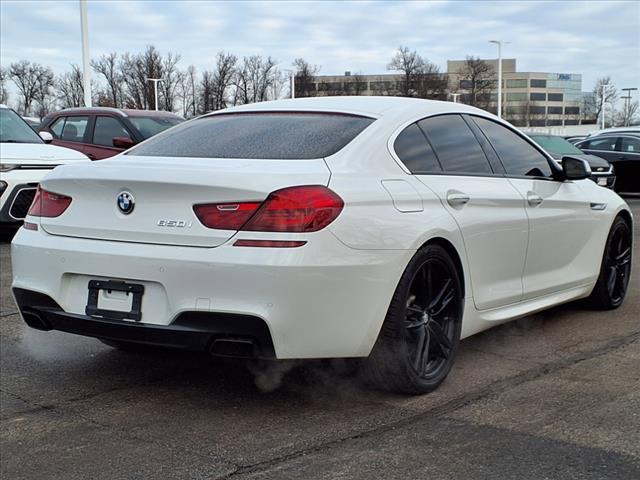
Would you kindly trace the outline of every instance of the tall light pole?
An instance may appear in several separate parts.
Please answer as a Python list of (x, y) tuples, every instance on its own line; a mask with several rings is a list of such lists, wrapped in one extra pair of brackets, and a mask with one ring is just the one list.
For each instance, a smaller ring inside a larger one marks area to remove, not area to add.
[(81, 23), (81, 36), (83, 65), (83, 79), (84, 101), (85, 107), (92, 107), (91, 82), (90, 57), (89, 53), (88, 34), (87, 9), (87, 0), (79, 0)]
[(293, 99), (295, 98), (295, 71), (291, 69), (283, 69), (284, 72), (288, 72), (290, 75), (290, 98)]
[(163, 79), (155, 78), (146, 78), (147, 81), (152, 81), (154, 84), (155, 107), (155, 111), (159, 110), (158, 109), (158, 93), (157, 86), (158, 82), (163, 82)]
[(512, 42), (508, 42), (499, 40), (490, 40), (489, 43), (495, 43), (498, 47), (498, 93), (497, 114), (498, 118), (502, 118), (502, 51), (502, 44), (508, 44)]
[(600, 87), (602, 87), (601, 102), (601, 110), (602, 114), (601, 123), (601, 129), (605, 129), (605, 101), (606, 87), (609, 85), (604, 84)]
[(625, 102), (624, 105), (624, 119), (625, 125), (623, 126), (628, 126), (629, 120), (630, 122), (629, 114), (629, 110), (631, 102), (631, 92), (639, 89), (634, 87), (635, 88), (622, 88), (621, 90), (628, 93), (627, 94), (626, 96), (622, 96), (621, 98), (623, 98)]
[(450, 93), (450, 94), (453, 98), (453, 102), (456, 103), (457, 103), (457, 98), (462, 94), (458, 93)]

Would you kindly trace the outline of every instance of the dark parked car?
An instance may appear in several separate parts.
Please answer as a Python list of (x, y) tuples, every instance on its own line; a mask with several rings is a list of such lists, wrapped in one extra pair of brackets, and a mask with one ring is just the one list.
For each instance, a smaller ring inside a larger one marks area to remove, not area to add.
[(629, 193), (640, 193), (640, 134), (629, 132), (612, 132), (591, 136), (580, 142), (575, 145), (586, 153), (596, 155), (605, 159), (613, 165), (617, 178), (615, 187), (615, 191)]
[(74, 149), (80, 151), (93, 160), (103, 159), (113, 156), (150, 137), (184, 121), (182, 117), (169, 112), (108, 108), (110, 107), (94, 107), (92, 108), (75, 108), (62, 110), (48, 115), (44, 118), (40, 127), (40, 131), (47, 131), (53, 135), (53, 144)]
[(542, 147), (558, 161), (561, 162), (563, 156), (567, 155), (584, 159), (589, 163), (592, 173), (591, 179), (599, 185), (613, 188), (616, 181), (616, 176), (615, 171), (609, 163), (604, 159), (595, 155), (585, 153), (565, 139), (563, 137), (543, 134), (531, 134), (528, 136)]

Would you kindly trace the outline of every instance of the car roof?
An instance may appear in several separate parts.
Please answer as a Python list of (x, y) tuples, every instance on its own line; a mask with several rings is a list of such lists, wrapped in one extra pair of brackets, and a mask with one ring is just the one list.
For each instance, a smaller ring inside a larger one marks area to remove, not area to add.
[(127, 109), (122, 109), (110, 107), (77, 107), (75, 108), (68, 108), (56, 112), (52, 112), (51, 115), (58, 115), (74, 113), (94, 114), (103, 113), (110, 113), (117, 114), (123, 117), (136, 117), (145, 116), (182, 118), (178, 115), (172, 112), (151, 110)]
[(440, 113), (469, 113), (480, 114), (484, 116), (493, 116), (485, 111), (477, 108), (458, 103), (402, 97), (381, 96), (328, 96), (324, 97), (312, 97), (271, 101), (233, 107), (223, 110), (210, 113), (205, 116), (237, 112), (284, 111), (309, 111), (347, 113), (379, 117), (388, 115), (412, 117), (418, 115), (427, 116)]

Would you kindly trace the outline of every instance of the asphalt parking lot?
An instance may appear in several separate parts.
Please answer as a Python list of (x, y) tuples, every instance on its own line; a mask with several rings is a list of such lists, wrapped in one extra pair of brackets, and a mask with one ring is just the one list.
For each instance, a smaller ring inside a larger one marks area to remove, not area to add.
[[(5, 479), (82, 478), (126, 479), (143, 478), (244, 479), (342, 479), (401, 478), (640, 479), (640, 261), (634, 262), (632, 282), (625, 305), (615, 312), (596, 312), (571, 304), (507, 324), (463, 341), (456, 365), (445, 384), (433, 394), (417, 397), (400, 396), (362, 389), (339, 363), (311, 362), (266, 370), (179, 353), (151, 352), (143, 354), (118, 352), (94, 340), (60, 333), (34, 331), (22, 324), (11, 298), (9, 243), (1, 243), (0, 362), (0, 476)], [(637, 221), (640, 217), (640, 198), (629, 199)], [(635, 247), (640, 249), (640, 229), (635, 230)]]

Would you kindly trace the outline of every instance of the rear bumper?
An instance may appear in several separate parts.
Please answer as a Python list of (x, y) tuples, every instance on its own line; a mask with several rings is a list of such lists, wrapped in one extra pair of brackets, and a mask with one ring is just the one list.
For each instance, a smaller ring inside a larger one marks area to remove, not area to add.
[(30, 327), (43, 331), (56, 330), (96, 338), (209, 353), (213, 355), (258, 358), (273, 358), (275, 354), (268, 327), (261, 319), (244, 315), (220, 314), (205, 312), (184, 312), (169, 326), (141, 324), (137, 322), (99, 318), (64, 312), (54, 300), (45, 295), (22, 289), (14, 289), (13, 293), (23, 318)]
[[(16, 299), (25, 320), (30, 310), (42, 316), (52, 328), (78, 334), (111, 339), (183, 347), (183, 341), (189, 346), (194, 331), (184, 332), (184, 318), (198, 318), (197, 331), (204, 332), (196, 343), (197, 350), (210, 349), (202, 346), (215, 339), (211, 335), (237, 336), (238, 319), (248, 317), (260, 320), (266, 329), (275, 357), (281, 359), (304, 358), (357, 357), (367, 356), (374, 344), (400, 277), (413, 252), (406, 250), (358, 250), (345, 246), (327, 230), (307, 235), (308, 244), (299, 248), (269, 248), (233, 247), (236, 236), (220, 247), (207, 248), (113, 242), (50, 235), (42, 230), (33, 231), (22, 228), (14, 238), (12, 245), (13, 288), (44, 295), (54, 303)], [(144, 285), (141, 322), (109, 320), (87, 316), (88, 284), (92, 280), (113, 280)], [(228, 316), (229, 322), (221, 324), (219, 319)], [(264, 350), (262, 340), (258, 339), (260, 352)], [(184, 340), (171, 340), (172, 334)]]

